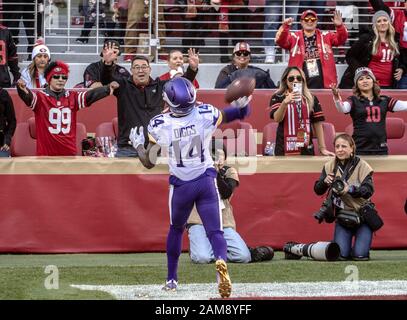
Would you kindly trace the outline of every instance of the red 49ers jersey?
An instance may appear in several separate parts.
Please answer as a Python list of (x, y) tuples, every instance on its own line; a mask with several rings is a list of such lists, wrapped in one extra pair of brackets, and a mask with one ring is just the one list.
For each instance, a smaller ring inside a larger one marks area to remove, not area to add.
[(30, 107), (35, 113), (37, 144), (37, 156), (72, 156), (76, 155), (76, 123), (77, 125), (76, 115), (78, 110), (87, 107), (85, 100), (86, 92), (67, 91), (58, 99), (44, 91), (33, 91), (33, 99)]

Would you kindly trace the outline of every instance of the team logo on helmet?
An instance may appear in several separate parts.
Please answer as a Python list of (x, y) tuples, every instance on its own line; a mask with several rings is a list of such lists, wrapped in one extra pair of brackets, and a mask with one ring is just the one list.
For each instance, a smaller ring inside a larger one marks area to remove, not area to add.
[(171, 79), (164, 85), (163, 96), (164, 101), (168, 104), (171, 111), (176, 114), (183, 115), (189, 114), (193, 109), (195, 105), (196, 99), (196, 92), (195, 88), (191, 82), (185, 78), (181, 77)]

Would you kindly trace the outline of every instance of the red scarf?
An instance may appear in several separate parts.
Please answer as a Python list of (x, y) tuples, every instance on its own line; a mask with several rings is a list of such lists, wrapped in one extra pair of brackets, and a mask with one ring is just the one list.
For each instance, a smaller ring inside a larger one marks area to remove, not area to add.
[(39, 74), (38, 69), (35, 69), (35, 88), (41, 88), (41, 86), (39, 78)]
[[(301, 131), (305, 132), (305, 136), (304, 147), (308, 146), (310, 142), (310, 120), (308, 106), (304, 97), (299, 106), (295, 104), (288, 104), (284, 120), (284, 147), (285, 155), (292, 155), (301, 154), (301, 149), (303, 147), (298, 144), (302, 142), (300, 137), (303, 136)], [(300, 130), (300, 123), (299, 110), (301, 113), (301, 117), (304, 128), (304, 130)]]

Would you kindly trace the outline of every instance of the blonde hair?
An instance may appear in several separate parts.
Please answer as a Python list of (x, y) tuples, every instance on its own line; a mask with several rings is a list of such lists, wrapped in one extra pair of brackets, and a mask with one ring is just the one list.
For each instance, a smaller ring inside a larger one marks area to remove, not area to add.
[(284, 71), (281, 78), (279, 88), (276, 93), (280, 95), (282, 95), (286, 93), (289, 89), (288, 88), (287, 82), (288, 74), (293, 70), (297, 70), (300, 74), (302, 78), (302, 95), (304, 96), (310, 111), (312, 111), (314, 106), (314, 98), (312, 94), (308, 88), (306, 81), (306, 78), (304, 72), (299, 68), (295, 66), (288, 66)]
[[(30, 63), (27, 68), (28, 68), (28, 72), (30, 77), (33, 88), (36, 88), (36, 82), (37, 72), (39, 73), (37, 68), (35, 64), (35, 56), (34, 58)], [(49, 63), (49, 61), (47, 65), (48, 67)], [(38, 75), (39, 77), (39, 74)]]
[[(387, 30), (386, 35), (386, 41), (389, 45), (391, 49), (395, 52), (395, 55), (399, 55), (399, 50), (398, 45), (395, 40), (395, 30), (393, 26), (389, 20), (388, 21), (389, 29)], [(376, 24), (373, 24), (372, 28), (375, 35), (373, 42), (372, 53), (372, 55), (376, 55), (378, 51), (381, 42), (379, 34), (377, 28)]]
[(33, 87), (35, 87), (36, 83), (36, 72), (37, 68), (34, 60), (34, 58), (28, 66), (28, 71)]

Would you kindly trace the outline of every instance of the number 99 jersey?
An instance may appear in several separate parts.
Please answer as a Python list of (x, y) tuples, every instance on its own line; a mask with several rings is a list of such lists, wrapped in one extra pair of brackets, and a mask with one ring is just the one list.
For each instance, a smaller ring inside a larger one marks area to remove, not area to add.
[(208, 104), (202, 104), (196, 106), (190, 114), (180, 117), (170, 113), (162, 114), (158, 115), (151, 120), (148, 127), (149, 138), (150, 142), (169, 148), (169, 166), (170, 174), (184, 181), (190, 181), (200, 176), (209, 168), (213, 168), (213, 162), (210, 151), (210, 145), (213, 133), (217, 127), (222, 121), (222, 114), (218, 109)]
[(65, 91), (63, 96), (58, 99), (52, 94), (47, 93), (46, 89), (39, 91), (32, 91), (33, 95), (33, 99), (30, 107), (35, 113), (37, 144), (37, 156), (75, 156), (77, 151), (76, 144), (76, 114), (79, 109), (86, 107), (86, 92)]

